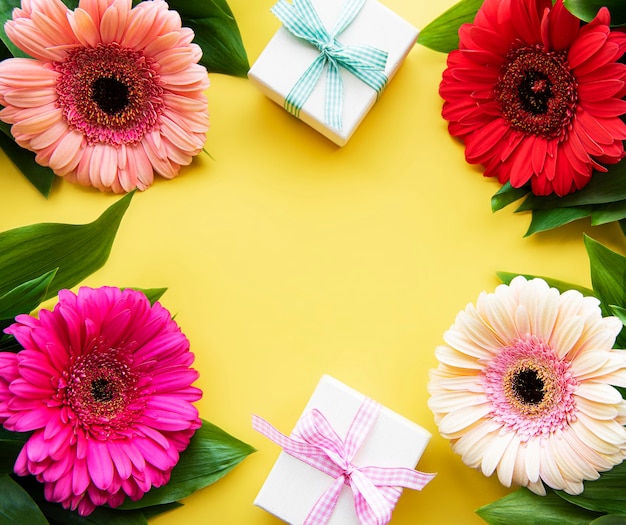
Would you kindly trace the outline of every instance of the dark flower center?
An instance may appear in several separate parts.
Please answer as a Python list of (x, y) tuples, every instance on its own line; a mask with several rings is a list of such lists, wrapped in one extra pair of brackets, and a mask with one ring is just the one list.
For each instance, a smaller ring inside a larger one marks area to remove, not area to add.
[(91, 394), (95, 402), (105, 403), (111, 401), (114, 397), (114, 387), (108, 379), (104, 378), (99, 378), (91, 381)]
[(129, 105), (129, 87), (115, 78), (107, 77), (102, 77), (95, 80), (92, 85), (92, 100), (97, 104), (100, 109), (109, 115), (114, 115), (124, 110)]
[(529, 70), (526, 74), (525, 78), (520, 83), (518, 89), (521, 104), (525, 110), (537, 115), (546, 113), (548, 110), (548, 103), (552, 95), (550, 80), (541, 72)]
[(81, 426), (97, 439), (106, 439), (118, 429), (122, 430), (134, 422), (143, 408), (143, 404), (140, 400), (141, 395), (138, 385), (140, 378), (132, 366), (132, 354), (125, 349), (112, 348), (103, 341), (99, 341), (92, 349), (77, 357), (66, 374), (66, 385), (64, 395), (64, 401), (71, 410), (75, 423)]
[(157, 125), (164, 108), (163, 91), (154, 63), (140, 52), (120, 47), (116, 43), (89, 48), (75, 48), (63, 63), (55, 63), (55, 68), (59, 75), (56, 86), (59, 105), (70, 128), (82, 133), (90, 144), (103, 143), (116, 146), (138, 142)]
[(521, 403), (528, 405), (537, 405), (544, 399), (544, 382), (536, 370), (532, 369), (524, 369), (516, 372), (511, 379), (511, 386), (513, 393)]
[(577, 91), (578, 85), (569, 68), (565, 52), (545, 52), (540, 45), (513, 48), (508, 54), (502, 67), (500, 77), (494, 88), (495, 100), (499, 102), (502, 115), (512, 128), (528, 134), (540, 135), (546, 138), (554, 138), (564, 136), (574, 115), (578, 98)]

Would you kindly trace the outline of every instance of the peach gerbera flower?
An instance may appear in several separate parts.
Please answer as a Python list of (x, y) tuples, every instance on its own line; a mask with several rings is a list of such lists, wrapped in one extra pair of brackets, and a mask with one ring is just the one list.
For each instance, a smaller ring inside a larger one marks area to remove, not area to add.
[(501, 285), (491, 294), (481, 293), (475, 306), (470, 304), (457, 317), (454, 324), (443, 336), (447, 345), (436, 349), (439, 367), (431, 372), (429, 404), (442, 435), (451, 440), (453, 449), (469, 467), (480, 468), (487, 477), (496, 472), (502, 484), (509, 487), (512, 482), (528, 488), (538, 494), (545, 494), (544, 484), (574, 495), (583, 491), (583, 481), (599, 478), (599, 473), (610, 469), (626, 458), (626, 403), (613, 385), (626, 387), (626, 351), (611, 349), (623, 325), (616, 317), (602, 317), (598, 300), (571, 290), (561, 294), (541, 279), (528, 280), (521, 276), (515, 278), (509, 286)]
[(23, 0), (21, 9), (15, 9), (6, 26), (6, 33), (14, 44), (33, 58), (13, 58), (0, 62), (0, 118), (11, 125), (12, 134), (19, 145), (36, 153), (36, 161), (73, 182), (96, 187), (103, 191), (123, 192), (150, 187), (155, 172), (166, 178), (173, 178), (203, 147), (209, 126), (207, 99), (203, 93), (208, 86), (207, 70), (198, 63), (202, 50), (192, 42), (194, 34), (191, 29), (182, 27), (180, 16), (162, 0), (143, 1), (131, 10), (131, 0), (80, 0), (78, 8), (72, 12), (59, 0)]

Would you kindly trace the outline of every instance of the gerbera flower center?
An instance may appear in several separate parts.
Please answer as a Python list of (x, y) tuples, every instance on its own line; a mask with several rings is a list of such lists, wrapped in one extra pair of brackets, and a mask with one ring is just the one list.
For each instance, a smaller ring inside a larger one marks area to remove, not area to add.
[(545, 433), (550, 433), (562, 428), (575, 419), (576, 407), (573, 392), (578, 384), (569, 371), (569, 364), (559, 358), (555, 351), (546, 343), (533, 336), (516, 340), (513, 345), (504, 348), (489, 365), (485, 371), (483, 379), (486, 394), (493, 406), (493, 418), (508, 428), (517, 432), (523, 440)]
[(102, 77), (95, 80), (92, 87), (92, 98), (101, 110), (110, 115), (114, 115), (125, 109), (129, 102), (129, 91), (128, 86), (114, 78)]
[(76, 417), (76, 422), (95, 437), (108, 437), (116, 428), (125, 429), (134, 419), (139, 407), (137, 402), (137, 378), (133, 370), (129, 352), (109, 347), (101, 343), (92, 350), (78, 357), (67, 373), (65, 396), (65, 401)]
[(89, 48), (78, 48), (69, 54), (68, 58), (62, 63), (56, 63), (55, 68), (60, 74), (57, 84), (58, 102), (63, 111), (63, 116), (71, 128), (83, 133), (90, 143), (103, 143), (116, 146), (138, 142), (157, 125), (158, 119), (163, 110), (162, 89), (159, 83), (159, 77), (151, 62), (140, 52), (120, 47), (116, 43)]
[(569, 70), (566, 52), (546, 52), (539, 46), (524, 46), (514, 48), (507, 54), (505, 63), (502, 67), (500, 77), (494, 88), (495, 99), (499, 103), (502, 114), (511, 127), (528, 134), (540, 135), (547, 138), (563, 137), (574, 115), (577, 99), (577, 82)]
[(540, 404), (544, 397), (544, 382), (537, 370), (531, 369), (524, 369), (519, 371), (514, 372), (510, 381), (511, 389), (513, 394), (522, 404), (529, 405), (535, 405)]

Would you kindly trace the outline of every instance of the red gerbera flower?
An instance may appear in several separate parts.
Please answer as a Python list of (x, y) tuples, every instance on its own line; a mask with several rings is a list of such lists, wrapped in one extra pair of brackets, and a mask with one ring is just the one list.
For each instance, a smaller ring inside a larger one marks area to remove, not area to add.
[(626, 34), (610, 30), (610, 13), (603, 7), (589, 24), (584, 24), (565, 9), (561, 0), (552, 5), (551, 0), (485, 0), (473, 23), (461, 26), (459, 49), (450, 53), (440, 88), (440, 94), (445, 101), (442, 114), (449, 123), (449, 132), (465, 141), (467, 162), (485, 165), (485, 175), (519, 188), (530, 182), (532, 192), (538, 195), (556, 194), (561, 196), (582, 188), (589, 182), (593, 169), (607, 171), (603, 164), (615, 164), (625, 156), (622, 140), (626, 139), (626, 126), (619, 117), (626, 112), (626, 65), (618, 62), (626, 50)]

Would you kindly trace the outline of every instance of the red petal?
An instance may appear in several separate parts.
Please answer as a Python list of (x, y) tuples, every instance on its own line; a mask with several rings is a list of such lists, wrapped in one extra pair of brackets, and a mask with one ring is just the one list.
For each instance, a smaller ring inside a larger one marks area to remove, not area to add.
[(546, 177), (548, 181), (552, 182), (556, 175), (556, 158), (558, 154), (558, 147), (554, 154), (546, 156), (546, 161), (544, 165), (544, 169), (542, 175)]
[(578, 90), (581, 100), (590, 101), (603, 101), (608, 98), (616, 96), (624, 89), (625, 83), (624, 81), (615, 79), (607, 79), (605, 80), (601, 80), (589, 82), (583, 82), (579, 83)]
[(599, 102), (593, 101), (581, 100), (578, 106), (597, 117), (607, 118), (618, 117), (626, 113), (626, 101), (619, 99), (611, 99)]
[(610, 42), (606, 42), (591, 59), (583, 63), (579, 66), (575, 68), (570, 64), (573, 69), (573, 73), (576, 78), (581, 80), (586, 75), (593, 75), (596, 70), (601, 67), (612, 62), (615, 62), (620, 56), (620, 49), (618, 45)]
[(579, 123), (585, 130), (589, 136), (593, 138), (596, 143), (603, 145), (612, 144), (615, 139), (601, 124), (591, 113), (579, 109), (576, 117)]
[(549, 195), (554, 192), (551, 184), (546, 177), (540, 176), (536, 176), (531, 179), (531, 190), (533, 194), (541, 196)]
[(487, 159), (492, 157), (496, 154), (494, 150), (497, 149), (502, 139), (510, 129), (503, 119), (497, 119), (489, 123), (467, 137), (465, 155), (469, 163), (484, 163)]
[(556, 158), (556, 175), (552, 183), (554, 191), (557, 195), (562, 196), (572, 192), (575, 188), (573, 182), (574, 169), (568, 162), (568, 158), (560, 148)]
[[(512, 1), (510, 4), (510, 16), (513, 22), (514, 27), (522, 41), (529, 44), (541, 43), (541, 18), (544, 14), (539, 2), (534, 1), (530, 2)], [(541, 10), (538, 13), (537, 9)]]
[(604, 153), (604, 149), (592, 139), (583, 126), (579, 123), (578, 119), (576, 119), (572, 128), (571, 133), (576, 134), (582, 145), (584, 150), (590, 155), (600, 156)]
[(535, 141), (534, 147), (532, 151), (532, 159), (531, 157), (532, 168), (535, 173), (540, 173), (543, 169), (547, 152), (548, 145), (547, 144), (547, 140), (537, 137)]
[(573, 43), (578, 35), (580, 27), (580, 21), (564, 8), (562, 0), (558, 0), (548, 15), (542, 22), (543, 27), (547, 18), (548, 42), (544, 36), (544, 45), (549, 49), (556, 51), (567, 50)]
[(532, 152), (535, 141), (535, 137), (529, 136), (522, 141), (511, 156), (512, 163), (511, 165), (510, 182), (515, 187), (521, 187), (533, 176), (532, 163), (528, 161), (532, 157)]
[(597, 54), (603, 47), (607, 40), (607, 33), (600, 31), (594, 31), (578, 38), (571, 46), (568, 53), (568, 61), (571, 68), (576, 68)]

